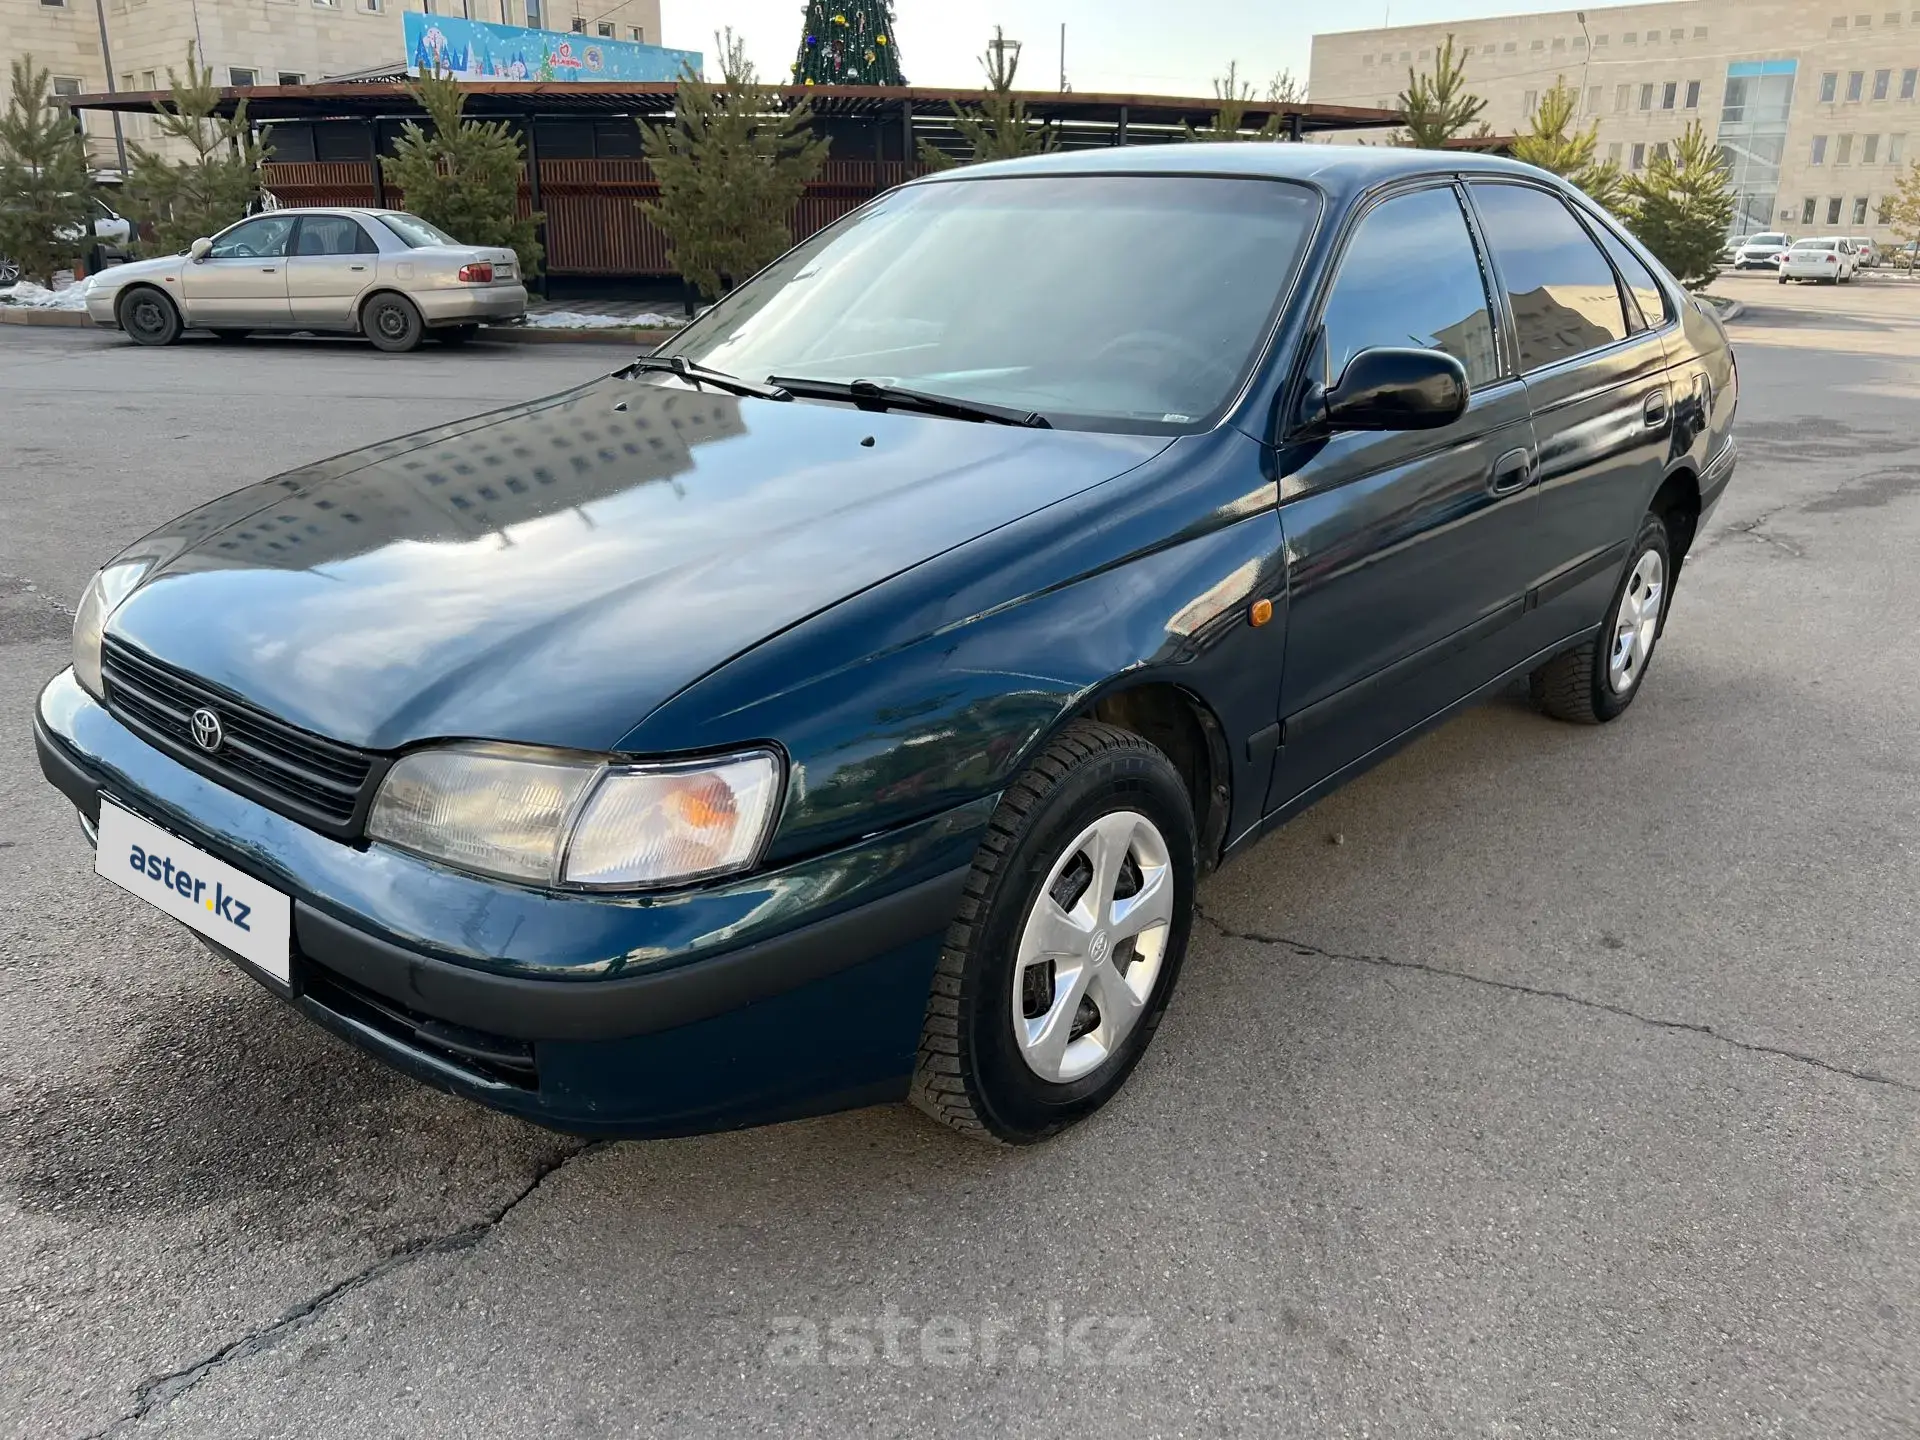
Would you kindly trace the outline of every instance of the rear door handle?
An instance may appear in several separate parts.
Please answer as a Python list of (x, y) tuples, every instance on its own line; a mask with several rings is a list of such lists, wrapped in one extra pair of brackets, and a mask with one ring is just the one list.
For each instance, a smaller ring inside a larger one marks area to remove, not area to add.
[(1664, 390), (1649, 394), (1644, 401), (1643, 412), (1647, 427), (1657, 427), (1665, 421), (1668, 409), (1667, 400)]
[(365, 266), (356, 264), (349, 267), (352, 272), (363, 272), (366, 268)]
[(1515, 493), (1526, 488), (1532, 482), (1535, 473), (1534, 458), (1531, 450), (1520, 448), (1504, 453), (1494, 462), (1487, 487), (1488, 493), (1497, 496)]

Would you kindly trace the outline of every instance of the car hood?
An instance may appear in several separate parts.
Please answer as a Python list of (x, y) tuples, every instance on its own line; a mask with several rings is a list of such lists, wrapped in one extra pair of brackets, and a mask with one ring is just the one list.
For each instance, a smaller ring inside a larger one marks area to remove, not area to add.
[(111, 617), (107, 633), (303, 727), (351, 744), (386, 750), (427, 738), (478, 737), (607, 750), (660, 703), (734, 656), (814, 613), (948, 549), (1142, 463), (1167, 445), (1166, 438), (1027, 429), (805, 403), (734, 399), (665, 380), (611, 377), (552, 398), (350, 453), (234, 493), (164, 527), (121, 557), (146, 567), (146, 579)]
[(132, 281), (143, 279), (150, 280), (163, 278), (170, 275), (177, 276), (185, 260), (183, 255), (169, 255), (112, 266), (96, 273), (90, 281), (95, 289), (112, 290)]

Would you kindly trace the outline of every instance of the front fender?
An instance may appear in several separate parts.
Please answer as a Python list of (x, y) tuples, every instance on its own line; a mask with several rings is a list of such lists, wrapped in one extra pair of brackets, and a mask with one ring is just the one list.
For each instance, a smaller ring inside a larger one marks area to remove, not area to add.
[[(1173, 448), (1137, 471), (957, 549), (846, 602), (733, 661), (663, 706), (621, 742), (623, 752), (662, 753), (773, 738), (791, 757), (788, 793), (769, 861), (790, 859), (1000, 791), (1055, 729), (1109, 690), (1154, 682), (1177, 685), (1217, 719), (1233, 764), (1234, 831), (1245, 827), (1238, 811), (1264, 796), (1266, 756), (1249, 753), (1247, 738), (1275, 723), (1284, 641), (1284, 571), (1275, 486), (1261, 474), (1259, 447), (1237, 432), (1219, 432)], [(1259, 597), (1274, 601), (1273, 621), (1255, 627), (1248, 612)]]

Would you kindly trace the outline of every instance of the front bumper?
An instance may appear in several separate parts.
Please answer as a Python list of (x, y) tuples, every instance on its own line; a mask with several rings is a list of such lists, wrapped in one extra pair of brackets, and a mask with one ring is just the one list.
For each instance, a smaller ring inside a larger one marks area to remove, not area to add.
[(44, 689), (34, 726), (42, 772), (96, 825), (101, 793), (293, 897), (294, 954), (287, 988), (243, 968), (323, 1025), (431, 1084), (556, 1128), (590, 1134), (662, 1135), (754, 1124), (902, 1097), (913, 1065), (934, 964), (991, 803), (982, 801), (771, 873), (708, 889), (650, 897), (558, 895), (468, 877), (394, 851), (331, 841), (188, 770), (129, 732), (65, 672)]

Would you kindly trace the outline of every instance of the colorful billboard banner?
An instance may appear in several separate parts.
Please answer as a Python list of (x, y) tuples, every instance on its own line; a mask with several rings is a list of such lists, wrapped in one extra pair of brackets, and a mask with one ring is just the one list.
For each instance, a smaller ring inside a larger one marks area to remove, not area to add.
[(678, 80), (683, 67), (702, 73), (702, 53), (587, 36), (575, 32), (513, 27), (408, 11), (403, 15), (408, 74), (443, 72), (465, 81), (575, 82), (600, 81), (658, 82)]

